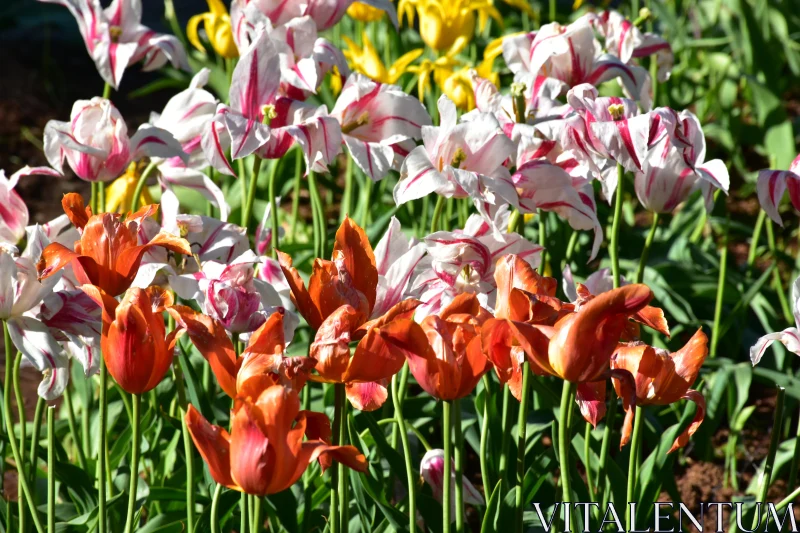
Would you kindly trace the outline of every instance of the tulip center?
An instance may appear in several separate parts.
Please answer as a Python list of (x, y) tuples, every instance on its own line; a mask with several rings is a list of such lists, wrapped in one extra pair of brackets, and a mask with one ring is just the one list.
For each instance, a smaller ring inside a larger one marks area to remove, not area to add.
[(622, 119), (624, 115), (624, 104), (612, 104), (608, 106), (608, 111), (614, 121), (617, 121)]
[(268, 126), (271, 120), (277, 118), (277, 112), (275, 106), (271, 104), (266, 104), (261, 107), (262, 121), (263, 124)]
[(365, 110), (355, 121), (349, 122), (342, 126), (342, 133), (347, 134), (351, 132), (355, 129), (368, 123), (369, 119), (369, 113)]
[(112, 42), (116, 43), (120, 41), (119, 40), (122, 34), (122, 28), (119, 26), (113, 25), (109, 27), (109, 34)]
[(467, 155), (463, 149), (459, 147), (456, 151), (451, 161), (450, 166), (457, 169), (461, 167), (459, 166), (467, 159)]

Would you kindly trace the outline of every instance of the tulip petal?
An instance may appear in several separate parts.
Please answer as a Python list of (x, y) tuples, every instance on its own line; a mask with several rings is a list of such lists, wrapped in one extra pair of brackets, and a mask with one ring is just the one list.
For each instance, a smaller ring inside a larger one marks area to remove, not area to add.
[(384, 379), (380, 381), (368, 382), (348, 383), (346, 386), (346, 395), (351, 404), (355, 409), (368, 412), (376, 410), (384, 404), (388, 397), (387, 385), (388, 381)]
[(630, 441), (635, 415), (636, 397), (636, 385), (634, 377), (632, 373), (625, 369), (612, 369), (609, 374), (617, 380), (621, 388), (621, 397), (623, 401), (623, 407), (626, 413), (623, 423), (620, 444), (620, 450)]
[(38, 395), (45, 400), (53, 400), (61, 396), (69, 381), (69, 360), (47, 326), (37, 319), (29, 316), (21, 316), (8, 319), (7, 324), (12, 343), (35, 368), (43, 374), (43, 378), (38, 388)]
[(697, 430), (702, 423), (704, 419), (706, 408), (705, 398), (702, 394), (695, 390), (690, 390), (681, 398), (694, 402), (697, 410), (691, 424), (677, 437), (667, 454), (671, 453), (676, 450), (683, 447), (688, 443), (689, 439)]
[(395, 347), (392, 343), (386, 341), (381, 333), (383, 329), (390, 326), (384, 326), (380, 328), (371, 328), (366, 335), (357, 345), (353, 356), (349, 361), (347, 369), (342, 378), (344, 382), (375, 382), (389, 378), (401, 370), (405, 362), (405, 358), (403, 352)]
[(326, 318), (317, 331), (313, 342), (309, 348), (309, 356), (317, 360), (316, 368), (321, 380), (340, 383), (344, 381), (344, 377), (350, 363), (350, 343), (352, 339), (351, 335), (357, 328), (361, 315), (349, 305), (343, 305)]
[(335, 239), (334, 252), (341, 251), (344, 259), (344, 267), (350, 277), (353, 287), (365, 296), (371, 311), (375, 303), (378, 280), (378, 273), (373, 251), (365, 232), (350, 218), (346, 217), (337, 231)]
[(233, 480), (231, 476), (231, 463), (230, 436), (226, 430), (218, 426), (211, 425), (194, 406), (190, 404), (185, 416), (186, 424), (195, 446), (207, 465), (213, 479), (218, 483), (226, 487), (236, 490), (242, 490)]
[(62, 207), (67, 216), (74, 226), (80, 230), (84, 228), (92, 215), (91, 207), (85, 206), (84, 201), (81, 195), (77, 193), (66, 193), (62, 199)]
[(577, 387), (576, 401), (585, 420), (596, 428), (598, 422), (605, 416), (606, 410), (606, 381), (594, 382), (580, 383)]
[(270, 442), (255, 418), (259, 415), (256, 407), (246, 401), (238, 407), (232, 417), (230, 440), (230, 467), (231, 477), (244, 493), (259, 495), (265, 495), (275, 492), (269, 490), (271, 484), (282, 481), (273, 469), (281, 465), (286, 466), (287, 458), (277, 457), (273, 447), (279, 443)]
[(700, 327), (686, 344), (679, 350), (671, 354), (675, 367), (676, 374), (680, 376), (689, 387), (695, 382), (699, 374), (700, 368), (704, 362), (708, 354), (708, 338)]
[(223, 325), (218, 321), (195, 311), (188, 306), (176, 305), (166, 310), (175, 320), (177, 325), (186, 330), (192, 343), (209, 363), (214, 374), (223, 391), (233, 399), (237, 394), (236, 382), (237, 370), (237, 360), (233, 345)]
[(310, 295), (298, 271), (292, 267), (292, 260), (290, 256), (280, 251), (277, 251), (279, 262), (284, 275), (291, 290), (292, 300), (302, 316), (305, 318), (312, 330), (317, 330), (323, 322), (323, 318), (319, 310)]

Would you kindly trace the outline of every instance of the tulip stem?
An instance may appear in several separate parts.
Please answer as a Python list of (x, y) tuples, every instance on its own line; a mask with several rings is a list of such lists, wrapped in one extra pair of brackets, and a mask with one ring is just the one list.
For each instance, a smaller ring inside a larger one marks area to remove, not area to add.
[[(13, 388), (17, 406), (20, 429), (19, 428), (20, 436), (19, 442), (20, 450), (20, 460), (17, 464), (18, 478), (18, 495), (22, 492), (19, 478), (26, 476), (25, 452), (26, 430), (27, 423), (24, 405), (24, 398), (21, 391), (20, 373), (20, 369), (22, 358), (22, 354), (17, 352), (14, 362), (13, 377)], [(25, 511), (23, 499), (19, 497), (18, 502), (19, 530), (22, 532), (26, 531), (27, 516)], [(35, 485), (31, 487), (32, 492), (31, 501), (35, 501)], [(14, 438), (13, 433), (9, 434), (10, 439)]]
[(611, 258), (611, 264), (613, 280), (613, 288), (620, 288), (619, 251), (619, 228), (622, 215), (624, 167), (618, 163), (617, 168), (617, 173), (618, 177), (615, 195), (614, 215), (613, 217), (609, 251)]
[[(542, 248), (540, 259), (540, 273), (545, 274), (547, 267), (546, 231), (546, 226), (545, 213), (539, 209), (538, 214), (538, 236), (539, 244)], [(524, 236), (524, 230), (518, 232)]]
[(345, 217), (349, 216), (352, 208), (353, 184), (353, 178), (354, 168), (352, 158), (348, 156), (346, 159), (345, 178), (345, 184), (343, 194), (341, 201), (340, 218), (340, 223), (344, 221)]
[(47, 513), (48, 533), (55, 533), (55, 454), (54, 417), (55, 407), (51, 406), (47, 408), (47, 440), (48, 444), (47, 455)]
[(590, 459), (592, 435), (592, 423), (586, 422), (584, 437), (584, 463), (586, 474), (586, 484), (590, 497), (590, 501), (595, 501), (595, 487), (592, 478), (591, 463)]
[(488, 422), (490, 395), (490, 381), (487, 375), (482, 377), (484, 388), (484, 404), (481, 423), (480, 444), (480, 465), (482, 481), (485, 493), (494, 486), (491, 480), (488, 466), (487, 455), (487, 450), (489, 443), (489, 426)]
[(93, 214), (96, 214), (98, 212), (97, 208), (98, 186), (98, 182), (91, 182), (91, 186), (90, 207), (92, 210)]
[(18, 442), (14, 437), (14, 426), (11, 407), (11, 398), (13, 366), (13, 345), (11, 340), (7, 322), (3, 319), (4, 345), (6, 350), (3, 405), (6, 430), (13, 457), (18, 470), (18, 479), (22, 490), (18, 497), (20, 501), (26, 500), (38, 533), (45, 533), (40, 520), (38, 514), (27, 479), (20, 470), (23, 463)]
[(416, 529), (416, 479), (413, 466), (406, 425), (402, 410), (402, 406), (401, 399), (399, 395), (398, 380), (397, 375), (394, 375), (391, 382), (392, 394), (394, 405), (396, 423), (399, 429), (400, 439), (403, 447), (408, 486), (409, 516), (409, 533), (415, 533)]
[(511, 395), (509, 386), (500, 384), (503, 390), (502, 407), (502, 432), (500, 456), (498, 463), (498, 467), (500, 478), (505, 484), (507, 478), (508, 457), (510, 441), (511, 425), (511, 408), (510, 401)]
[[(601, 485), (604, 489), (606, 485), (606, 466), (609, 456), (611, 435), (613, 431), (617, 408), (617, 401), (614, 397), (610, 402), (606, 416), (606, 423), (603, 434), (603, 438), (601, 446), (599, 467), (598, 468), (598, 475), (596, 484), (597, 488), (596, 493), (599, 493)], [(603, 504), (599, 509), (605, 509), (609, 497), (607, 490), (603, 495)]]
[(430, 233), (434, 233), (438, 231), (440, 220), (445, 204), (445, 200), (446, 200), (444, 196), (437, 196), (437, 201), (435, 206), (430, 228)]
[[(219, 533), (218, 509), (220, 496), (222, 491), (223, 485), (217, 483), (214, 493), (213, 492), (210, 514), (211, 533)], [(188, 532), (193, 531), (187, 527)]]
[(645, 241), (636, 274), (636, 283), (639, 284), (643, 281), (645, 267), (647, 263), (651, 246), (655, 235), (659, 219), (659, 213), (655, 212), (653, 215), (651, 226)]
[[(761, 475), (758, 495), (756, 502), (764, 503), (767, 499), (767, 494), (771, 481), (772, 472), (774, 465), (778, 445), (781, 438), (785, 395), (785, 387), (778, 387), (774, 415), (774, 420), (768, 452)], [(754, 515), (751, 530), (755, 531), (759, 526), (760, 518), (758, 510)]]
[[(571, 439), (569, 423), (570, 416), (573, 406), (577, 385), (565, 380), (563, 383), (561, 400), (559, 413), (558, 432), (558, 439), (560, 475), (562, 490), (562, 501), (566, 509), (564, 518), (565, 522), (565, 526), (564, 531), (570, 531), (570, 523), (572, 516), (571, 506), (572, 496), (570, 476), (570, 471), (569, 454), (571, 443)], [(577, 529), (577, 522), (575, 526)]]
[(142, 173), (136, 185), (131, 201), (131, 211), (135, 211), (142, 205), (144, 205), (144, 201), (140, 201), (147, 180), (152, 172), (156, 167), (156, 161), (151, 161), (149, 163)]
[(460, 399), (453, 400), (453, 416), (454, 438), (455, 445), (454, 450), (455, 472), (455, 506), (456, 512), (455, 521), (457, 533), (464, 533), (464, 510), (463, 479), (464, 458), (463, 455), (463, 439), (462, 428)]
[(112, 89), (111, 85), (110, 84), (106, 82), (104, 86), (102, 97), (105, 99), (109, 99), (111, 95)]
[(787, 486), (790, 488), (795, 486), (797, 478), (797, 474), (798, 464), (800, 461), (800, 419), (799, 417), (796, 436), (792, 460), (789, 473), (788, 484)]
[[(186, 471), (186, 496), (187, 518), (187, 531), (192, 532), (194, 528), (195, 516), (194, 471), (193, 446), (186, 421), (186, 413), (188, 405), (186, 395), (181, 362), (177, 357), (173, 366), (179, 405), (180, 405), (182, 414), (181, 419), (181, 431), (184, 448)], [(174, 330), (174, 320), (171, 315), (169, 318), (169, 331)]]
[(278, 164), (279, 160), (275, 158), (270, 167), (268, 186), (268, 195), (270, 199), (271, 231), (271, 254), (273, 259), (277, 259), (277, 252), (279, 245), (279, 222), (278, 211), (279, 207), (276, 194), (276, 184)]
[(637, 405), (635, 408), (635, 415), (629, 458), (627, 486), (626, 494), (628, 505), (626, 516), (626, 520), (627, 530), (630, 530), (632, 521), (631, 512), (631, 503), (635, 502), (635, 498), (636, 484), (638, 472), (638, 462), (641, 445), (642, 429), (642, 424), (644, 416), (644, 412), (642, 407)]
[(263, 497), (255, 495), (252, 501), (252, 522), (251, 533), (260, 533), (263, 524), (262, 515), (262, 505)]
[(767, 213), (762, 209), (759, 214), (755, 224), (748, 253), (747, 265), (749, 269), (752, 269), (756, 259), (756, 254), (760, 237)]
[(523, 490), (525, 471), (525, 456), (527, 444), (527, 427), (528, 399), (530, 395), (530, 362), (526, 359), (523, 363), (521, 371), (522, 373), (522, 385), (518, 418), (518, 433), (517, 466), (515, 496), (516, 519), (515, 524), (515, 531), (519, 533), (523, 531), (523, 523), (524, 503)]
[(442, 440), (443, 438), (444, 456), (443, 489), (442, 499), (443, 515), (443, 533), (450, 533), (451, 529), (451, 505), (452, 490), (451, 486), (452, 482), (451, 476), (452, 460), (452, 444), (451, 431), (452, 427), (451, 410), (451, 401), (444, 400), (443, 405)]
[(99, 418), (98, 461), (97, 471), (99, 515), (99, 533), (105, 533), (107, 524), (106, 501), (106, 471), (107, 467), (105, 450), (106, 446), (107, 433), (107, 380), (108, 372), (104, 361), (101, 357), (99, 400), (100, 407)]
[(35, 482), (37, 466), (37, 459), (39, 455), (40, 439), (40, 435), (44, 411), (47, 405), (44, 399), (39, 397), (37, 401), (33, 424), (33, 431), (31, 441), (30, 456), (31, 470), (29, 473), (30, 481), (35, 488)]
[(315, 243), (317, 246), (316, 257), (325, 257), (326, 241), (326, 224), (324, 211), (321, 198), (319, 191), (315, 173), (309, 170), (308, 175), (308, 180), (312, 211), (312, 215), (317, 221), (314, 229), (315, 237)]
[[(256, 154), (253, 163), (252, 172), (248, 184), (245, 204), (243, 207), (241, 223), (242, 227), (247, 228), (249, 223), (252, 211), (258, 179), (262, 163), (262, 159)], [(274, 199), (269, 200), (274, 203)]]
[(371, 178), (368, 176), (364, 176), (364, 207), (361, 213), (361, 227), (366, 228), (369, 222), (370, 206), (371, 197), (372, 191), (374, 185)]
[(295, 173), (293, 189), (292, 204), (292, 215), (290, 231), (291, 239), (292, 244), (296, 242), (296, 231), (299, 212), (299, 205), (301, 184), (302, 172), (302, 162), (303, 160), (301, 151), (296, 149), (295, 169)]
[(136, 503), (136, 496), (138, 485), (138, 470), (140, 451), (141, 434), (140, 425), (141, 395), (137, 394), (132, 394), (132, 446), (130, 470), (129, 490), (125, 533), (132, 533), (134, 526), (134, 518)]
[(66, 405), (70, 434), (76, 449), (77, 456), (81, 469), (87, 470), (87, 464), (86, 459), (79, 436), (76, 423), (72, 398), (71, 388), (67, 385), (64, 395)]
[[(342, 417), (344, 409), (345, 395), (345, 391), (344, 384), (337, 382), (334, 386), (334, 415), (332, 433), (332, 445), (337, 446), (340, 442), (342, 431)], [(340, 521), (338, 490), (338, 479), (339, 469), (335, 464), (331, 470), (330, 515), (329, 520), (331, 533), (339, 533), (340, 529)]]
[[(780, 269), (774, 268), (772, 275), (774, 288), (777, 294), (786, 322), (793, 325), (795, 321), (793, 315), (792, 310), (787, 300), (784, 292), (780, 274)], [(773, 262), (778, 262), (777, 248), (772, 221), (768, 221), (767, 226), (768, 245), (771, 253)]]
[(720, 264), (714, 314), (714, 319), (710, 343), (709, 356), (712, 358), (717, 356), (717, 347), (719, 339), (721, 314), (724, 298), (727, 265), (728, 245), (729, 213), (726, 217), (723, 233), (722, 246), (720, 253)]

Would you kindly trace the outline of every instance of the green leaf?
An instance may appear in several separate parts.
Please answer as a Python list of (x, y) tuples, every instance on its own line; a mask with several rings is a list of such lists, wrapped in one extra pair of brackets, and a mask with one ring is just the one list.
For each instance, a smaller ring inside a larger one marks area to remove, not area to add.
[(501, 490), (502, 480), (499, 480), (496, 484), (488, 501), (483, 520), (482, 522), (481, 533), (495, 533), (496, 531), (495, 526), (494, 528), (495, 517), (499, 508), (499, 503)]

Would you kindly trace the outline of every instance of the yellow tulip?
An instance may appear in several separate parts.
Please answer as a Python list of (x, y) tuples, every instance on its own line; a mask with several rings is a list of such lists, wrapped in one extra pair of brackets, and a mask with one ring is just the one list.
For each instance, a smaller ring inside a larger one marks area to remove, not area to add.
[(423, 54), (423, 49), (416, 49), (409, 52), (399, 58), (387, 69), (367, 35), (363, 32), (362, 37), (363, 46), (359, 46), (346, 36), (342, 36), (347, 47), (343, 52), (352, 70), (363, 74), (377, 82), (391, 84), (395, 84), (403, 74), (409, 70), (409, 65)]
[(446, 95), (453, 101), (457, 108), (464, 110), (472, 110), (475, 106), (474, 92), (472, 87), (471, 78), (472, 69), (468, 67), (463, 67), (457, 70), (451, 71), (440, 69), (434, 73), (435, 81), (445, 95)]
[(347, 10), (347, 14), (354, 19), (363, 22), (373, 22), (381, 20), (385, 13), (386, 12), (382, 10), (361, 2), (354, 2)]
[(198, 29), (200, 22), (204, 24), (208, 40), (217, 54), (228, 59), (239, 57), (239, 51), (233, 38), (230, 15), (221, 0), (207, 0), (210, 11), (191, 17), (187, 25), (187, 38), (195, 48), (201, 51), (205, 51), (198, 34)]
[(478, 27), (482, 30), (489, 17), (495, 19), (502, 27), (503, 23), (502, 16), (494, 7), (491, 0), (400, 0), (397, 7), (401, 17), (408, 18), (409, 24), (413, 24), (415, 11), (420, 20), (419, 26), (421, 39), (431, 48), (437, 51), (449, 50), (462, 37), (468, 42), (473, 38), (476, 25), (476, 13), (478, 17)]
[[(132, 162), (128, 167), (125, 173), (114, 181), (106, 188), (105, 198), (106, 204), (104, 209), (108, 212), (128, 213), (132, 211), (133, 197), (135, 190), (142, 172), (146, 165), (141, 163)], [(152, 204), (153, 200), (149, 192), (147, 187), (144, 187), (139, 199), (138, 206)]]

